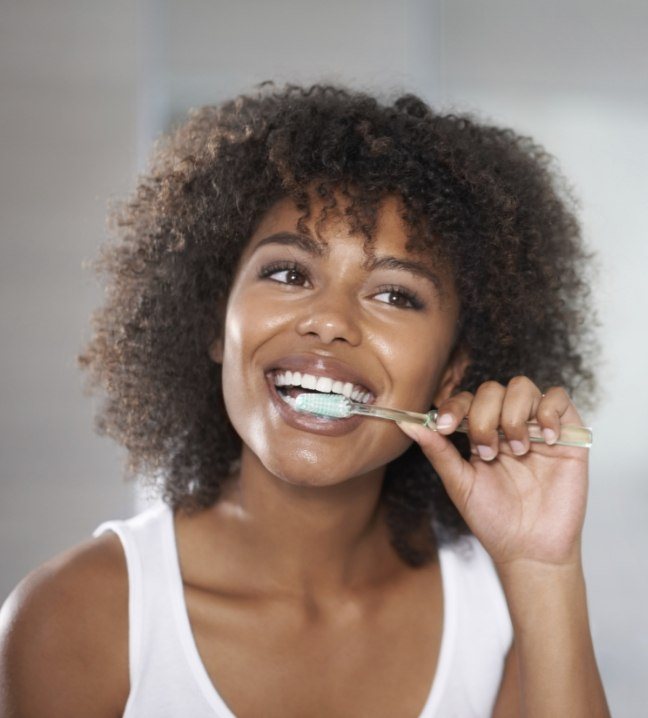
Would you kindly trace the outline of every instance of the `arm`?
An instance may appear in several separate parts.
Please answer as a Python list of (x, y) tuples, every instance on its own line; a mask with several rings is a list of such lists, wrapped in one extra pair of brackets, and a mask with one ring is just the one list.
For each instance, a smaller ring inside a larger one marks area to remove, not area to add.
[[(510, 718), (521, 714), (521, 704), (538, 706), (539, 715), (559, 715), (573, 695), (580, 696), (579, 705), (592, 705), (579, 714), (577, 705), (568, 710), (568, 715), (608, 716), (607, 705), (595, 660), (586, 611), (584, 580), (580, 571), (560, 577), (554, 584), (551, 576), (542, 577), (533, 570), (528, 577), (518, 574), (519, 581), (509, 582), (508, 599), (516, 638), (507, 658), (502, 682), (492, 718)], [(545, 626), (550, 622), (553, 627), (551, 631), (546, 631)], [(522, 715), (534, 715), (528, 712)]]
[(91, 541), (36, 570), (20, 583), (0, 610), (0, 715), (10, 718), (78, 718), (90, 716), (116, 718), (122, 714), (128, 689), (127, 642), (127, 583), (123, 558), (116, 537), (110, 536)]
[(500, 573), (513, 623), (516, 643), (520, 697), (525, 716), (569, 715), (574, 717), (593, 718), (610, 716), (596, 662), (589, 627), (584, 576), (579, 561), (573, 565), (557, 568), (530, 564), (500, 567)]
[[(434, 431), (409, 424), (400, 427), (419, 444), (441, 477), (450, 496), (470, 528), (492, 557), (500, 577), (513, 623), (515, 648), (508, 661), (495, 716), (509, 716), (502, 706), (519, 704), (516, 714), (534, 718), (562, 716), (595, 718), (609, 715), (590, 637), (580, 546), (587, 491), (588, 455), (586, 449), (530, 443), (525, 421), (533, 419), (558, 436), (561, 424), (583, 424), (565, 390), (553, 388), (544, 396), (530, 380), (520, 376), (504, 387), (494, 382), (484, 383), (474, 396), (467, 392), (441, 399), (438, 414), (450, 417), (447, 427)], [(466, 462), (451, 442), (445, 439), (468, 414), (472, 457)], [(506, 441), (497, 437), (498, 426), (505, 432)]]
[(519, 681), (517, 648), (514, 640), (507, 656), (504, 668), (503, 675), (493, 712), (492, 718), (511, 718), (515, 716), (519, 716), (521, 711), (520, 707), (521, 703)]

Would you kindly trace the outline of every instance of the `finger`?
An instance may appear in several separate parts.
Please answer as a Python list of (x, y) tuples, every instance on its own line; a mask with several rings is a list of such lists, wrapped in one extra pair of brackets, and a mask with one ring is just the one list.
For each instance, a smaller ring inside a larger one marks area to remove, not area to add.
[(422, 451), (439, 475), (451, 500), (460, 509), (465, 506), (472, 487), (472, 466), (462, 458), (459, 452), (449, 439), (438, 432), (416, 424), (405, 422), (399, 422), (398, 425), (403, 432), (418, 443)]
[(445, 435), (448, 435), (454, 432), (461, 421), (467, 416), (474, 397), (472, 393), (465, 391), (450, 397), (444, 401), (438, 406), (437, 413), (436, 427), (438, 432)]
[(571, 413), (576, 413), (569, 396), (565, 389), (561, 387), (552, 387), (546, 391), (545, 395), (540, 400), (536, 413), (536, 419), (542, 430), (545, 441), (548, 445), (554, 444), (559, 439), (561, 421), (566, 414)]
[(468, 420), (468, 432), (470, 439), (476, 446), (479, 457), (487, 461), (493, 460), (497, 455), (499, 448), (499, 438), (498, 431), (505, 389), (502, 385), (494, 381), (487, 381), (478, 388), (470, 408)]
[(542, 396), (540, 389), (528, 378), (521, 375), (510, 380), (507, 386), (502, 407), (500, 425), (506, 437), (512, 452), (516, 455), (524, 455), (529, 450), (530, 444), (527, 422), (530, 418), (534, 417)]

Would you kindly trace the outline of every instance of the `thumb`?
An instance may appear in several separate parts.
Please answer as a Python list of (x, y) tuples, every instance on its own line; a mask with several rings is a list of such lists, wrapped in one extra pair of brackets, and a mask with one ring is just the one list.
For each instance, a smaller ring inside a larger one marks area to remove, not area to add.
[(399, 427), (405, 434), (418, 443), (422, 451), (439, 475), (450, 498), (459, 510), (463, 510), (472, 489), (474, 479), (472, 466), (464, 460), (459, 452), (449, 439), (436, 431), (423, 426), (407, 422), (397, 422)]

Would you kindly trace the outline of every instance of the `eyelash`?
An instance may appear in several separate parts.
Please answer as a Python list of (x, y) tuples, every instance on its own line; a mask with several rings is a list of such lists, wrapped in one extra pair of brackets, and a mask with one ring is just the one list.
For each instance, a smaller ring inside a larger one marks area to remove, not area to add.
[[(374, 294), (374, 296), (386, 293), (395, 294), (404, 298), (410, 304), (406, 306), (399, 305), (389, 302), (384, 302), (390, 306), (394, 306), (398, 308), (418, 310), (424, 308), (424, 304), (416, 293), (396, 285), (382, 285)], [(294, 271), (301, 275), (304, 279), (308, 279), (308, 271), (301, 265), (292, 261), (278, 261), (264, 266), (261, 268), (258, 275), (260, 279), (271, 279), (272, 275), (282, 271)], [(294, 286), (302, 286), (286, 282), (278, 282)]]
[(400, 295), (408, 302), (410, 306), (404, 306), (404, 307), (388, 302), (386, 303), (391, 306), (395, 306), (399, 308), (408, 309), (419, 310), (423, 308), (424, 304), (416, 294), (404, 288), (394, 285), (387, 285), (379, 288), (379, 290), (374, 294), (382, 294), (387, 293)]
[[(294, 271), (306, 278), (308, 273), (304, 267), (295, 262), (289, 261), (278, 261), (262, 267), (259, 272), (259, 279), (268, 279), (274, 274), (281, 271)], [(288, 282), (279, 282), (283, 284)]]

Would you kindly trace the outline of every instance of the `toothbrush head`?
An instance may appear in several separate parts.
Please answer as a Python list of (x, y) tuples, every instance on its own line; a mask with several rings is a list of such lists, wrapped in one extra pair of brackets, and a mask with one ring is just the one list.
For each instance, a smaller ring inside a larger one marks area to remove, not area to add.
[(346, 418), (352, 415), (352, 403), (347, 397), (337, 394), (311, 393), (302, 393), (296, 397), (295, 404), (296, 409), (300, 411), (317, 414), (333, 418)]

